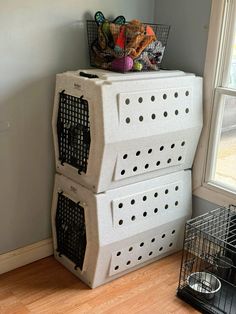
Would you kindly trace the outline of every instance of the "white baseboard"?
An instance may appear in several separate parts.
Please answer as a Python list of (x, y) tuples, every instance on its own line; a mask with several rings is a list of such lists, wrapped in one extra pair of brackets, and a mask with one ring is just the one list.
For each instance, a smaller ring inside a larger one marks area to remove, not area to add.
[(53, 254), (53, 249), (52, 238), (44, 240), (41, 241), (13, 251), (8, 252), (4, 254), (0, 255), (0, 274), (2, 274), (9, 271), (25, 265)]

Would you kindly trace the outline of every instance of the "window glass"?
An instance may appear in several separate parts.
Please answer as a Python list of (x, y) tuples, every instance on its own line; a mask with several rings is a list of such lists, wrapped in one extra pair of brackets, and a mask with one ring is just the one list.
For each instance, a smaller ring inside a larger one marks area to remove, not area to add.
[(228, 85), (228, 87), (235, 89), (236, 89), (236, 29), (235, 29), (233, 37), (233, 39), (231, 51), (231, 55), (229, 67)]
[(219, 141), (217, 149), (216, 162), (215, 173), (213, 176), (213, 180), (231, 189), (236, 191), (236, 97), (225, 96), (223, 106), (224, 107), (222, 121), (221, 126), (219, 123), (219, 127), (221, 127)]

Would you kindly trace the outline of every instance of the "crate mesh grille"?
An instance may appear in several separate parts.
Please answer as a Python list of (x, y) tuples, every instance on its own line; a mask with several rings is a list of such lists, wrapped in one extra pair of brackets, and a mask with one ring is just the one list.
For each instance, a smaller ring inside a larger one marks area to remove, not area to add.
[(82, 270), (84, 259), (85, 252), (86, 248), (86, 231), (84, 213), (84, 208), (79, 205), (79, 204), (74, 202), (70, 199), (66, 197), (60, 192), (58, 195), (58, 201), (56, 215), (56, 223), (57, 245), (57, 250), (59, 253), (64, 255), (73, 262), (74, 262), (76, 267), (78, 267)]
[(67, 163), (72, 166), (78, 169), (79, 173), (83, 172), (86, 173), (89, 153), (90, 143), (90, 134), (89, 115), (88, 102), (82, 97), (78, 98), (67, 94), (63, 91), (61, 91), (59, 99), (59, 107), (57, 124), (57, 128), (59, 151), (59, 159), (63, 165), (63, 163)]
[(231, 206), (228, 208), (218, 208), (204, 215), (198, 217), (189, 221), (186, 226), (186, 230), (197, 232), (202, 232), (206, 236), (212, 241), (217, 241), (217, 243), (222, 242), (221, 246), (224, 244), (231, 247), (232, 249), (236, 249), (236, 206)]

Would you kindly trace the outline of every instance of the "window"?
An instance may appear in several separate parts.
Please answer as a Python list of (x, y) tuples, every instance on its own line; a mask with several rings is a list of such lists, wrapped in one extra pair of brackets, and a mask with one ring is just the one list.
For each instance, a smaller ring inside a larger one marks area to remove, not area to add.
[(209, 32), (208, 43), (204, 75), (204, 126), (193, 170), (194, 180), (193, 182), (194, 194), (215, 203), (222, 205), (226, 205), (236, 202), (236, 0), (212, 0), (212, 8)]

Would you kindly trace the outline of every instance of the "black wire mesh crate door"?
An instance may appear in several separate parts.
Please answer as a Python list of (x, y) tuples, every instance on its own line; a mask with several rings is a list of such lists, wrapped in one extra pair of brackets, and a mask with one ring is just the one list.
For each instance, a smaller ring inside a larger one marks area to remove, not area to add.
[(90, 136), (89, 113), (88, 102), (82, 97), (75, 97), (71, 95), (66, 94), (65, 91), (61, 91), (59, 98), (59, 106), (57, 124), (57, 129), (59, 152), (59, 159), (63, 165), (63, 163), (67, 163), (72, 166), (78, 169), (79, 174), (82, 172), (86, 173), (90, 146)]
[(236, 207), (231, 205), (229, 208), (219, 208), (191, 220), (186, 223), (182, 260), (179, 283), (177, 294), (180, 298), (191, 304), (204, 313), (212, 313), (217, 314), (219, 313), (236, 314)]
[(75, 268), (79, 267), (82, 271), (84, 259), (86, 247), (86, 230), (85, 223), (84, 208), (80, 204), (75, 202), (63, 195), (63, 193), (58, 193), (58, 199), (55, 222), (56, 227), (57, 245), (57, 250), (60, 255), (64, 255), (75, 264)]

